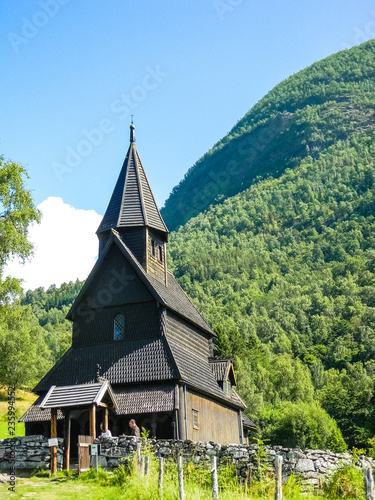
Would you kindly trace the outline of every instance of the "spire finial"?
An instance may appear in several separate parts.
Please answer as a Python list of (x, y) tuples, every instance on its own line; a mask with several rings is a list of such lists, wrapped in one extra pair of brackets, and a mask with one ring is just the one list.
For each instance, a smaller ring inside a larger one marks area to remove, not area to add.
[[(135, 142), (135, 131), (134, 133), (135, 128), (133, 124), (133, 120), (132, 118), (132, 122), (130, 126), (130, 142), (133, 143)], [(132, 116), (133, 118), (133, 115)]]

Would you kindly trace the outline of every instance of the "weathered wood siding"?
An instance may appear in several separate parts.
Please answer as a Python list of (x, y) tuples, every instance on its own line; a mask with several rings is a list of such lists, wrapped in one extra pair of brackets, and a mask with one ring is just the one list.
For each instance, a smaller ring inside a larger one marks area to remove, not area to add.
[[(155, 277), (159, 279), (163, 282), (165, 282), (166, 266), (166, 255), (164, 242), (153, 232), (149, 230), (148, 234), (147, 249), (148, 256), (147, 257), (147, 272), (151, 274)], [(162, 260), (160, 261), (158, 254), (158, 247), (160, 247), (162, 254)], [(154, 241), (155, 247), (155, 255), (153, 255), (152, 246), (152, 241)]]
[(123, 229), (119, 231), (124, 242), (134, 255), (143, 267), (145, 264), (145, 259), (146, 237), (146, 228), (142, 227), (143, 228), (139, 228), (129, 229), (125, 230)]
[(121, 342), (121, 340), (114, 341), (114, 318), (116, 314), (123, 313), (125, 322), (124, 341), (145, 338), (155, 338), (160, 336), (160, 329), (159, 310), (157, 309), (156, 302), (152, 302), (137, 304), (128, 304), (120, 306), (110, 307), (106, 307), (99, 313), (94, 309), (85, 310), (85, 316), (77, 317), (73, 329), (73, 346), (88, 345), (112, 342)]
[(189, 352), (193, 352), (203, 357), (207, 360), (211, 353), (210, 347), (212, 346), (208, 335), (173, 313), (168, 310), (166, 321), (166, 333), (167, 339), (171, 342), (187, 348)]
[[(195, 441), (214, 441), (222, 444), (235, 443), (240, 443), (240, 434), (238, 414), (236, 410), (227, 407), (209, 398), (187, 390), (186, 398), (187, 402), (188, 439)], [(198, 411), (198, 429), (194, 428), (193, 421), (193, 410)]]
[(104, 342), (113, 342), (113, 320), (115, 315), (119, 313), (125, 314), (125, 335), (124, 340), (158, 337), (160, 333), (160, 326), (159, 313), (156, 302), (129, 264), (124, 258), (119, 249), (113, 245), (93, 281), (82, 297), (78, 306), (73, 315), (73, 346), (94, 344)]
[(119, 305), (127, 303), (136, 303), (151, 300), (152, 296), (123, 256), (120, 250), (113, 244), (100, 268), (81, 300), (77, 309), (100, 308), (108, 306)]

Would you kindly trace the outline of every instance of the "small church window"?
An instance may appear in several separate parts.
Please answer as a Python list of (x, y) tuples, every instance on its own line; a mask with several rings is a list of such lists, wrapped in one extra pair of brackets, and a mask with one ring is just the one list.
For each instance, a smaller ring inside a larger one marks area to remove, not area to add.
[(151, 255), (154, 256), (155, 256), (155, 241), (153, 240), (151, 240)]
[(162, 246), (158, 246), (158, 257), (160, 262), (164, 261), (163, 260), (163, 250)]
[(114, 340), (122, 340), (124, 337), (125, 322), (124, 315), (122, 314), (117, 314), (114, 318)]
[(198, 411), (193, 409), (192, 411), (193, 415), (193, 428), (195, 429), (199, 429), (199, 422), (198, 415)]

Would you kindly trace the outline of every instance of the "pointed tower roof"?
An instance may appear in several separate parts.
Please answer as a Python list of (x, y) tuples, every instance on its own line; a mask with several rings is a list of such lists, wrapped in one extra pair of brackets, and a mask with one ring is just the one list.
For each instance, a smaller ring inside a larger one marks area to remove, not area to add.
[(134, 125), (130, 125), (130, 145), (108, 206), (101, 223), (97, 231), (99, 233), (113, 229), (137, 227), (147, 226), (168, 234), (168, 230), (164, 222), (157, 206), (136, 147), (135, 140)]

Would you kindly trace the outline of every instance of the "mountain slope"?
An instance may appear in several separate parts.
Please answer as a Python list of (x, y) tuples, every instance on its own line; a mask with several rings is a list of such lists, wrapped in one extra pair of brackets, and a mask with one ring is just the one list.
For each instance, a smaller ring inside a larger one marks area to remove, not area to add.
[[(266, 428), (276, 419), (274, 414), (267, 420), (264, 413), (284, 402), (306, 402), (307, 394), (315, 393), (312, 400), (321, 403), (338, 422), (349, 444), (363, 443), (373, 432), (375, 361), (375, 134), (339, 142), (320, 155), (318, 159), (307, 157), (297, 168), (288, 170), (278, 178), (261, 181), (250, 188), (192, 219), (176, 233), (172, 234), (169, 246), (175, 273), (185, 290), (212, 325), (217, 325), (219, 354), (236, 358), (241, 393), (249, 407), (249, 414)], [(294, 376), (281, 392), (282, 381), (275, 381), (271, 370), (282, 359), (285, 366), (300, 366), (305, 378), (304, 386), (293, 388)]]
[[(332, 56), (283, 82), (254, 107), (214, 149), (192, 168), (167, 203), (165, 209), (171, 208), (176, 226), (182, 221), (177, 209), (180, 202), (187, 219), (195, 211), (200, 213), (171, 234), (169, 249), (174, 272), (183, 287), (218, 333), (217, 344), (218, 354), (236, 359), (239, 389), (248, 406), (248, 414), (259, 424), (264, 436), (280, 444), (342, 448), (340, 436), (328, 421), (324, 424), (326, 431), (323, 442), (317, 419), (322, 406), (337, 422), (348, 445), (365, 446), (375, 433), (375, 136), (374, 128), (375, 90), (372, 76), (375, 68), (375, 42), (371, 41), (361, 46)], [(189, 189), (193, 193), (192, 206), (187, 210)], [(194, 193), (193, 185), (202, 187)]]
[(353, 133), (362, 133), (374, 127), (375, 91), (375, 40), (331, 56), (292, 76), (278, 85), (253, 107), (233, 128), (229, 133), (189, 169), (184, 178), (173, 190), (162, 210), (163, 217), (170, 230), (174, 230), (210, 206), (238, 193), (249, 187), (256, 180), (270, 175), (277, 177), (287, 168), (294, 168), (306, 157), (318, 158), (322, 152), (339, 140), (350, 138)]

